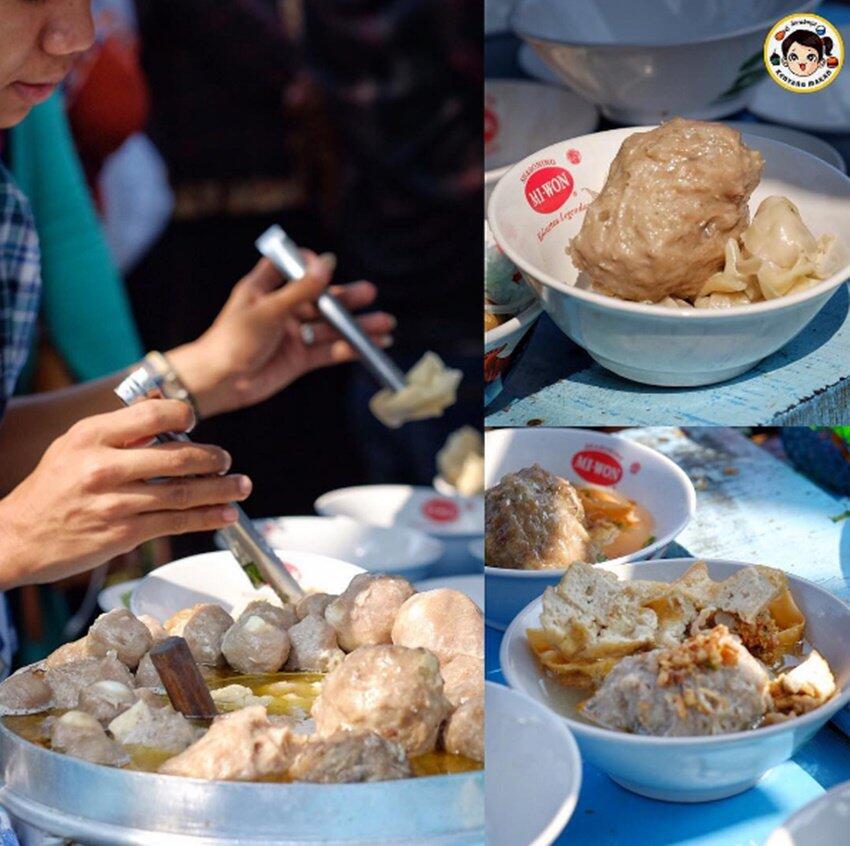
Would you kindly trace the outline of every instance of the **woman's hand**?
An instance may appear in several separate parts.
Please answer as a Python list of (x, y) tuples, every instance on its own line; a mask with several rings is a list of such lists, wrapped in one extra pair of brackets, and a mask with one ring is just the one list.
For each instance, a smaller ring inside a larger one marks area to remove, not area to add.
[[(356, 351), (322, 320), (315, 303), (330, 281), (335, 263), (330, 256), (318, 257), (305, 251), (308, 271), (304, 277), (281, 287), (281, 276), (267, 259), (263, 259), (235, 287), (224, 307), (210, 328), (196, 341), (167, 353), (175, 369), (196, 400), (204, 417), (254, 404), (273, 395), (305, 373), (314, 369), (351, 360), (356, 357)], [(376, 298), (376, 289), (370, 282), (362, 281), (329, 289), (352, 312), (367, 306)], [(394, 317), (375, 311), (358, 318), (361, 327), (378, 345), (386, 347), (391, 343), (390, 334), (395, 326)]]
[(230, 456), (219, 447), (183, 442), (128, 447), (134, 444), (148, 444), (158, 433), (187, 431), (194, 423), (192, 411), (186, 404), (173, 400), (148, 400), (117, 411), (85, 418), (49, 446), (35, 470), (0, 503), (0, 589), (50, 581), (90, 569), (155, 537), (219, 529), (235, 521), (237, 512), (227, 503), (246, 499), (252, 484), (246, 476), (225, 475), (231, 464)]

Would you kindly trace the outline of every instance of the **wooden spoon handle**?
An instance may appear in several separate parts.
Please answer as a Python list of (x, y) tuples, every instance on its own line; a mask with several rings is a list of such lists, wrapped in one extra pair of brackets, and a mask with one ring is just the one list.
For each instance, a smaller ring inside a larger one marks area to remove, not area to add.
[(209, 690), (184, 638), (172, 636), (157, 643), (150, 650), (151, 659), (162, 681), (173, 707), (188, 718), (199, 719), (213, 719), (218, 713)]

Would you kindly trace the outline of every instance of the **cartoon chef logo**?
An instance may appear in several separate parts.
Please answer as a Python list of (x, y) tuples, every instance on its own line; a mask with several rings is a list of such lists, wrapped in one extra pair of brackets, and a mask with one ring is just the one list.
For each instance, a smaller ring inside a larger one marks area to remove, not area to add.
[(823, 89), (834, 81), (843, 66), (844, 46), (840, 33), (830, 22), (819, 16), (811, 14), (795, 14), (782, 19), (769, 31), (764, 43), (764, 61), (771, 78), (785, 89), (797, 93), (808, 93)]

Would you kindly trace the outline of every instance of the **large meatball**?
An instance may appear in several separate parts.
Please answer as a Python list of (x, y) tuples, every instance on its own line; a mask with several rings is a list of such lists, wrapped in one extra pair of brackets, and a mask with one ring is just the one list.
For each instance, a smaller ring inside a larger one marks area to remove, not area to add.
[(320, 696), (315, 702), (312, 710), (318, 734), (327, 738), (341, 729), (357, 732), (374, 732), (389, 740), (400, 743), (411, 756), (434, 750), (440, 726), (450, 710), (450, 705), (443, 693), (443, 684), (436, 657), (426, 650), (390, 645), (364, 646), (349, 654), (341, 665), (325, 679)]
[(601, 726), (637, 734), (674, 737), (719, 734), (745, 730), (756, 726), (772, 706), (769, 690), (769, 678), (765, 669), (724, 626), (720, 625), (703, 634), (699, 634), (674, 647), (658, 649), (624, 658), (618, 662), (595, 693), (584, 705), (582, 715)]
[(165, 630), (172, 636), (181, 636), (185, 639), (194, 658), (198, 663), (213, 666), (220, 664), (222, 660), (221, 646), (224, 635), (234, 622), (231, 616), (219, 606), (214, 604), (198, 604), (191, 608), (182, 610), (165, 622)]
[(359, 734), (341, 731), (326, 739), (317, 739), (309, 741), (297, 756), (290, 770), (290, 775), (294, 780), (321, 783), (373, 782), (406, 778), (413, 774), (404, 749), (399, 745), (373, 733)]
[(485, 561), (491, 566), (513, 569), (562, 569), (577, 561), (595, 561), (598, 553), (585, 526), (585, 512), (578, 493), (568, 481), (552, 474), (536, 465), (507, 475), (495, 486), (485, 492)]
[(226, 633), (221, 644), (222, 652), (229, 665), (240, 672), (248, 674), (277, 672), (285, 662), (290, 652), (290, 641), (286, 631), (278, 626), (270, 623), (261, 616), (246, 612)]
[(484, 696), (480, 695), (469, 699), (453, 711), (446, 723), (443, 732), (443, 745), (445, 750), (453, 754), (464, 756), (483, 763), (484, 757), (485, 713)]
[(119, 608), (100, 615), (88, 630), (87, 647), (89, 654), (96, 656), (105, 656), (111, 651), (115, 652), (119, 660), (131, 669), (135, 669), (143, 655), (148, 652), (153, 644), (153, 638), (147, 626), (126, 609)]
[(452, 705), (456, 707), (471, 698), (484, 694), (484, 661), (480, 658), (468, 655), (460, 654), (441, 664), (441, 674), (443, 678), (445, 695)]
[(342, 662), (344, 655), (338, 644), (336, 630), (322, 617), (311, 614), (289, 629), (290, 651), (284, 669), (288, 671), (301, 671), (330, 672)]
[(247, 604), (239, 616), (237, 622), (250, 616), (258, 616), (266, 622), (286, 631), (300, 619), (296, 612), (295, 606), (290, 603), (283, 605), (276, 605), (264, 600), (255, 600)]
[(380, 574), (363, 573), (354, 577), (343, 594), (327, 606), (324, 617), (337, 631), (339, 645), (345, 652), (350, 652), (361, 646), (390, 643), (392, 626), (400, 607), (414, 592), (412, 585), (402, 577)]
[(724, 266), (724, 250), (728, 238), (737, 238), (749, 222), (748, 201), (761, 176), (763, 161), (760, 153), (745, 146), (738, 131), (720, 124), (676, 118), (651, 131), (634, 133), (624, 141), (612, 163), (602, 191), (588, 207), (580, 232), (569, 244), (574, 267), (586, 273), (597, 291), (629, 300), (658, 302), (668, 296), (692, 299), (699, 294), (707, 278)]
[(216, 718), (205, 735), (183, 752), (165, 762), (160, 769), (160, 773), (212, 780), (237, 780), (252, 781), (265, 776), (285, 773), (298, 750), (301, 740), (289, 726), (272, 725), (263, 706), (252, 706)]
[(409, 648), (422, 647), (436, 655), (441, 664), (446, 664), (458, 655), (468, 655), (483, 661), (484, 653), (484, 624), (482, 612), (471, 599), (461, 592), (450, 589), (438, 589), (416, 594), (406, 601), (399, 611), (392, 629), (392, 642)]

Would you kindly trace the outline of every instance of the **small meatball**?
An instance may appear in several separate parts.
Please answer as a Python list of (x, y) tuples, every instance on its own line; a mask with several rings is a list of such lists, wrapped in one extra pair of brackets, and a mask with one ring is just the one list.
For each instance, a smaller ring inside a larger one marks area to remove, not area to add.
[(700, 633), (673, 647), (657, 649), (621, 659), (605, 678), (602, 684), (582, 708), (582, 715), (597, 725), (634, 734), (673, 737), (715, 735), (755, 728), (773, 706), (769, 692), (769, 679), (765, 669), (724, 625), (719, 625), (705, 633)]
[(444, 695), (455, 708), (469, 699), (484, 695), (484, 668), (482, 660), (468, 655), (458, 655), (441, 665), (441, 673), (444, 684)]
[(23, 668), (12, 675), (0, 684), (0, 716), (29, 714), (36, 713), (46, 710), (51, 706), (52, 692), (44, 677), (43, 673), (32, 668)]
[(291, 604), (279, 606), (263, 600), (254, 600), (247, 605), (238, 618), (237, 622), (250, 616), (259, 617), (269, 624), (284, 630), (288, 630), (293, 625), (298, 622), (299, 617), (296, 612), (296, 608)]
[(316, 739), (308, 742), (295, 759), (289, 773), (293, 780), (320, 783), (344, 783), (384, 781), (406, 778), (413, 774), (403, 747), (374, 733), (358, 734), (342, 731), (322, 740)]
[(191, 608), (180, 611), (165, 623), (165, 629), (171, 636), (182, 636), (186, 641), (193, 656), (198, 663), (213, 666), (219, 665), (222, 661), (221, 643), (225, 634), (234, 622), (231, 616), (219, 606), (214, 604), (198, 604)]
[(323, 618), (311, 614), (288, 630), (290, 642), (290, 654), (283, 669), (290, 671), (304, 671), (329, 672), (340, 664), (345, 656), (338, 645), (336, 630)]
[(443, 732), (443, 747), (447, 752), (457, 755), (461, 755), (479, 762), (484, 762), (484, 730), (485, 720), (484, 697), (480, 695), (469, 699), (453, 711), (446, 723)]
[(196, 740), (196, 731), (190, 722), (181, 714), (175, 711), (170, 707), (152, 708), (144, 701), (140, 701), (111, 721), (108, 727), (110, 732), (121, 745), (131, 744), (166, 750), (182, 751)]
[(120, 608), (100, 615), (90, 627), (88, 635), (88, 653), (101, 658), (111, 651), (115, 652), (119, 660), (131, 669), (135, 669), (143, 655), (148, 652), (153, 644), (153, 639), (147, 627), (126, 609)]
[(167, 697), (164, 693), (159, 692), (155, 689), (147, 687), (138, 687), (135, 691), (138, 700), (144, 702), (151, 708), (156, 708), (171, 707)]
[(88, 649), (88, 638), (84, 637), (75, 641), (64, 644), (58, 648), (48, 656), (44, 663), (46, 669), (57, 667), (92, 656)]
[(236, 780), (251, 781), (266, 776), (286, 773), (302, 740), (296, 736), (288, 725), (272, 725), (262, 705), (242, 709), (216, 718), (205, 735), (180, 754), (164, 763), (160, 768), (159, 773), (212, 780)]
[(357, 732), (374, 732), (389, 740), (400, 743), (411, 757), (434, 750), (440, 726), (450, 711), (450, 705), (443, 693), (443, 685), (436, 656), (424, 650), (390, 645), (365, 646), (349, 654), (341, 665), (325, 679), (321, 693), (312, 708), (318, 734), (325, 738), (342, 729)]
[(93, 716), (103, 725), (107, 725), (118, 716), (136, 703), (137, 696), (134, 690), (119, 682), (107, 680), (95, 683), (81, 692), (79, 698), (79, 709)]
[(166, 639), (169, 635), (161, 623), (150, 615), (140, 615), (136, 618), (148, 629), (154, 644)]
[(416, 594), (406, 601), (399, 612), (392, 630), (392, 642), (401, 646), (425, 648), (437, 656), (442, 665), (458, 655), (468, 655), (484, 661), (484, 624), (482, 612), (471, 599), (461, 592), (450, 589), (437, 589)]
[(296, 611), (298, 619), (301, 620), (311, 614), (322, 617), (325, 613), (326, 609), (338, 596), (325, 593), (314, 593), (303, 597), (296, 605)]
[(227, 632), (222, 641), (222, 652), (229, 665), (234, 669), (246, 674), (273, 673), (278, 671), (287, 659), (290, 651), (290, 642), (286, 631), (258, 616), (252, 614), (248, 616), (244, 615)]
[(141, 687), (154, 688), (162, 688), (163, 684), (156, 668), (150, 656), (150, 653), (146, 653), (139, 663), (135, 676), (136, 684)]
[(517, 472), (505, 475), (498, 484), (488, 489), (485, 494), (485, 558), (487, 565), (503, 568), (533, 570), (566, 568), (576, 561), (595, 562), (600, 552), (588, 532), (585, 511), (578, 492), (567, 480), (553, 474), (536, 464)]
[(122, 747), (108, 736), (99, 722), (91, 715), (81, 711), (72, 710), (67, 712), (54, 722), (51, 732), (51, 745), (53, 749), (95, 763), (111, 766), (121, 767), (129, 763), (130, 757)]
[(343, 594), (328, 605), (325, 611), (325, 618), (337, 631), (339, 645), (345, 652), (351, 652), (361, 646), (390, 643), (393, 623), (402, 605), (415, 591), (411, 584), (402, 577), (380, 574), (363, 573), (354, 577)]
[(101, 658), (92, 657), (67, 663), (47, 670), (45, 678), (52, 691), (53, 706), (58, 708), (73, 709), (78, 707), (79, 697), (82, 691), (99, 681), (110, 680), (122, 683), (131, 689), (135, 686), (133, 678), (126, 666), (111, 653)]

